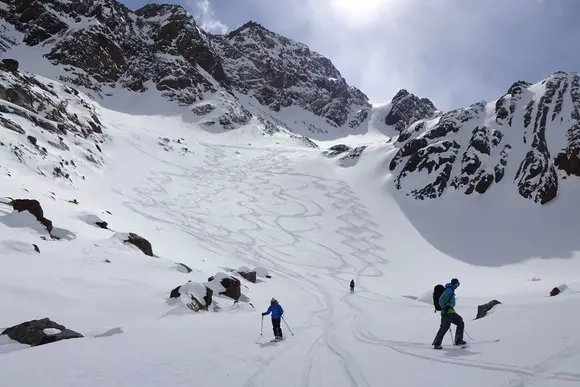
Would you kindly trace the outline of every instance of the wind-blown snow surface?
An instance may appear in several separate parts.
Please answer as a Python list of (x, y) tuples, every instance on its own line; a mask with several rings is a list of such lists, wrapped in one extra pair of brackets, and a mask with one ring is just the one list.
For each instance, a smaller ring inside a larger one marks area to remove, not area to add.
[[(579, 384), (580, 334), (578, 330), (578, 249), (571, 245), (554, 246), (537, 255), (506, 236), (501, 247), (486, 244), (484, 229), (472, 221), (473, 233), (482, 232), (480, 245), (437, 231), (447, 249), (439, 249), (414, 226), (418, 220), (430, 225), (432, 238), (438, 219), (430, 219), (435, 205), (413, 201), (392, 189), (385, 193), (383, 179), (391, 144), (369, 145), (353, 171), (322, 157), (319, 152), (280, 136), (278, 143), (250, 125), (230, 133), (210, 134), (174, 118), (155, 116), (131, 116), (102, 109), (100, 118), (110, 139), (103, 145), (103, 167), (72, 187), (40, 176), (9, 158), (5, 163), (13, 176), (0, 175), (1, 196), (37, 198), (47, 216), (67, 239), (51, 242), (39, 238), (46, 235), (30, 215), (10, 213), (7, 206), (0, 206), (0, 327), (8, 327), (31, 319), (47, 317), (87, 336), (28, 349), (0, 338), (0, 373), (3, 386), (36, 386), (254, 386), (464, 386), (483, 379), (486, 386), (566, 386)], [(167, 302), (170, 290), (189, 281), (204, 283), (214, 274), (242, 266), (267, 268), (272, 276), (255, 284), (242, 280), (242, 291), (252, 304), (214, 296), (222, 311), (194, 313), (180, 302)], [(467, 332), (475, 340), (469, 349), (453, 349), (448, 335), (444, 342), (446, 349), (437, 353), (429, 347), (440, 322), (431, 305), (404, 296), (426, 298), (436, 283), (444, 283), (454, 276), (461, 278), (457, 310), (465, 317)], [(260, 314), (273, 296), (284, 306), (287, 325), (281, 324), (287, 341), (273, 344), (270, 320), (265, 317), (262, 336)], [(566, 208), (558, 202), (534, 211), (548, 219), (543, 243), (549, 246), (574, 223), (557, 226), (551, 216)], [(123, 245), (118, 233), (134, 232), (150, 240), (156, 257), (148, 257), (130, 245)], [(481, 320), (473, 321), (479, 304), (495, 298), (503, 302)], [(439, 204), (458, 217), (464, 204), (444, 201)], [(550, 289), (565, 282), (570, 289), (555, 298), (546, 297)], [(480, 212), (506, 212), (486, 201)], [(175, 262), (183, 262), (193, 269), (189, 275), (177, 270)], [(110, 231), (90, 224), (100, 219), (108, 222)], [(348, 282), (354, 278), (357, 285), (354, 295), (348, 292)], [(480, 261), (464, 259), (470, 250)]]

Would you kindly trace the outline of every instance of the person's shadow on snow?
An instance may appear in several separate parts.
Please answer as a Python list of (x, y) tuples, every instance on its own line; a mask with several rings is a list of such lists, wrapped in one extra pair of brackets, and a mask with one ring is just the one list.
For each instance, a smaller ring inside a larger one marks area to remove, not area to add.
[(441, 350), (441, 351), (445, 352), (445, 356), (447, 357), (454, 358), (458, 358), (477, 355), (480, 353), (472, 351), (468, 348), (458, 348), (448, 347), (450, 348), (445, 348)]

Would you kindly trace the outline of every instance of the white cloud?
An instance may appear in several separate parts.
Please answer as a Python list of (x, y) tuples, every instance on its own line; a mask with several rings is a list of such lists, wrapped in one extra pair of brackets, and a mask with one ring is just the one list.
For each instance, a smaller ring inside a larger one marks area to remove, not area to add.
[(228, 32), (228, 27), (216, 17), (210, 0), (186, 0), (186, 4), (194, 16), (198, 24), (207, 32), (217, 34), (224, 34)]

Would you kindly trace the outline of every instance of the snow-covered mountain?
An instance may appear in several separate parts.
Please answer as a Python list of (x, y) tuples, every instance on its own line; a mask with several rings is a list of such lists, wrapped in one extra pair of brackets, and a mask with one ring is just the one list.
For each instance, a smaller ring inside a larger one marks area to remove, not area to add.
[[(267, 30), (256, 23), (250, 22), (224, 36), (215, 36), (204, 32), (182, 6), (150, 4), (133, 12), (115, 0), (83, 0), (74, 2), (59, 0), (40, 2), (3, 0), (0, 11), (4, 31), (0, 35), (1, 49), (17, 56), (24, 68), (41, 75), (54, 75), (61, 81), (80, 87), (90, 95), (101, 98), (123, 89), (138, 93), (156, 89), (165, 99), (183, 106), (206, 127), (237, 128), (249, 122), (253, 113), (267, 122), (267, 131), (301, 127), (275, 115), (280, 109), (296, 106), (322, 119), (308, 124), (306, 133), (326, 133), (341, 127), (353, 129), (367, 116), (370, 108), (367, 97), (359, 90), (349, 85), (329, 60), (301, 44)], [(55, 75), (38, 72), (42, 67), (28, 67), (28, 61), (47, 61), (59, 69)], [(17, 50), (10, 49), (23, 44), (29, 49), (19, 56)], [(247, 97), (240, 101), (237, 94)], [(211, 114), (216, 108), (219, 114)]]
[(503, 97), (489, 103), (479, 102), (467, 108), (454, 110), (433, 118), (417, 121), (402, 130), (395, 143), (397, 151), (388, 168), (396, 174), (394, 182), (397, 188), (417, 199), (431, 199), (439, 197), (448, 191), (457, 190), (469, 195), (477, 193), (483, 194), (501, 182), (512, 186), (522, 197), (543, 205), (555, 199), (563, 185), (578, 183), (574, 176), (579, 176), (580, 90), (580, 74), (557, 72), (535, 84), (521, 81), (514, 83)]

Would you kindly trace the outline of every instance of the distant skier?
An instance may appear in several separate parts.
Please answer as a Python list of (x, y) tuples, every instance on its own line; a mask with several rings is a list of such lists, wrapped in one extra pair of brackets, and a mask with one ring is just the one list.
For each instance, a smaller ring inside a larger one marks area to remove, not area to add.
[(354, 292), (355, 284), (354, 280), (353, 278), (350, 282), (350, 290), (352, 294)]
[(262, 316), (268, 315), (271, 313), (272, 317), (271, 318), (273, 327), (273, 331), (275, 338), (274, 340), (277, 341), (283, 340), (283, 335), (282, 330), (280, 326), (281, 321), (284, 311), (282, 307), (275, 298), (271, 298), (271, 303), (269, 307), (266, 312), (262, 313)]
[(432, 344), (435, 349), (442, 349), (442, 340), (452, 324), (457, 326), (456, 330), (455, 341), (455, 345), (462, 345), (467, 343), (463, 340), (464, 328), (464, 322), (461, 316), (454, 311), (455, 303), (455, 290), (461, 284), (457, 278), (453, 278), (450, 283), (445, 284), (445, 290), (439, 299), (439, 305), (441, 308), (441, 322), (439, 330)]

